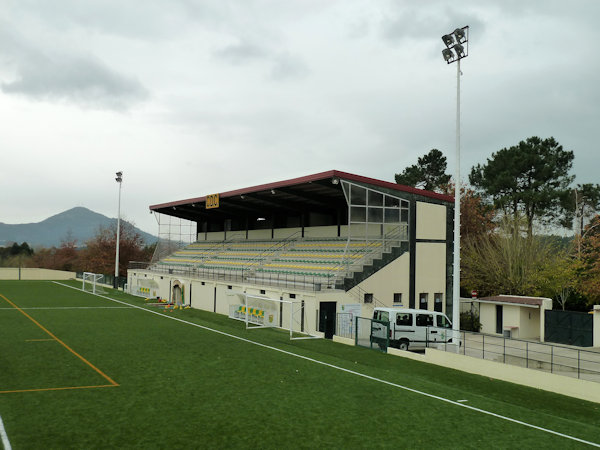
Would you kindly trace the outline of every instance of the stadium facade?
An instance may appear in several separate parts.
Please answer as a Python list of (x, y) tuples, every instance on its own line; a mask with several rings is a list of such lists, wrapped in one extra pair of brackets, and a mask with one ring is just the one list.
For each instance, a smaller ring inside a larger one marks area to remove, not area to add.
[[(151, 264), (131, 264), (128, 273), (128, 288), (131, 293), (149, 298), (160, 297), (174, 303), (230, 315), (244, 295), (294, 302), (302, 308), (301, 321), (286, 326), (322, 332), (330, 338), (346, 315), (370, 317), (375, 306), (404, 306), (445, 312), (450, 318), (452, 313), (453, 197), (339, 171), (334, 170), (297, 178), (151, 206), (150, 210), (158, 215), (192, 224), (193, 239), (186, 243), (172, 237), (161, 239)], [(281, 314), (277, 320), (286, 328), (285, 304), (280, 303)]]

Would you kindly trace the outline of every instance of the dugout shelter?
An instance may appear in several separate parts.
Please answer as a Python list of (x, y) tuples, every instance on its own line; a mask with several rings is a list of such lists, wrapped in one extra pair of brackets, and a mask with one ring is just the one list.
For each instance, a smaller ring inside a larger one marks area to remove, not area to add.
[[(452, 316), (453, 197), (335, 170), (301, 177), (150, 206), (159, 223), (159, 243), (151, 264), (130, 263), (128, 274), (128, 290), (133, 294), (170, 300), (174, 298), (192, 307), (229, 315), (240, 295), (255, 296), (300, 302), (302, 310), (302, 321), (294, 326), (320, 331), (328, 338), (343, 328), (352, 327), (352, 318), (356, 316), (370, 317), (375, 306), (399, 306), (440, 311)], [(184, 222), (189, 230), (189, 240), (172, 231)], [(284, 321), (287, 316), (282, 310), (278, 320)]]

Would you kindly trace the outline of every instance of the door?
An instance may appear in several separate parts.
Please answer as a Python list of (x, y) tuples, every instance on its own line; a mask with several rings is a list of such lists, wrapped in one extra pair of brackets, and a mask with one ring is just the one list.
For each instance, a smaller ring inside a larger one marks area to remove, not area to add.
[(319, 331), (324, 333), (326, 339), (331, 339), (335, 333), (336, 309), (336, 302), (320, 302), (319, 317)]
[(496, 333), (499, 334), (503, 334), (503, 305), (496, 305)]
[(180, 286), (176, 284), (173, 288), (173, 303), (178, 306), (182, 305), (182, 290)]
[(424, 345), (427, 342), (433, 340), (431, 334), (432, 330), (436, 332), (432, 334), (436, 337), (437, 331), (433, 330), (433, 314), (427, 313), (417, 313), (415, 323), (416, 324), (415, 331), (415, 341), (420, 343)]

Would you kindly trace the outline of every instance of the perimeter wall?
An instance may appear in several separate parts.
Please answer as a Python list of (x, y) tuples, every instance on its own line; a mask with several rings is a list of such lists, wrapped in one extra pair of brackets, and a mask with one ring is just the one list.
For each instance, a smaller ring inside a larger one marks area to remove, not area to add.
[(0, 280), (67, 280), (76, 278), (76, 272), (72, 272), (37, 268), (0, 268)]

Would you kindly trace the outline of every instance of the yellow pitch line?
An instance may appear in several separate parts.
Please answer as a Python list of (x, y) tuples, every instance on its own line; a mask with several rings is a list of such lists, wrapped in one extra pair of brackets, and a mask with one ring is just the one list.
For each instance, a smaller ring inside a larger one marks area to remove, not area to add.
[(29, 389), (13, 390), (0, 391), (0, 395), (1, 394), (31, 392), (52, 391), (65, 390), (88, 389), (99, 388), (116, 387), (120, 385), (117, 384), (111, 384), (107, 385), (85, 386), (64, 387), (44, 388)]
[(24, 311), (6, 297), (0, 293), (0, 297), (6, 301), (20, 312), (29, 319), (52, 338), (58, 342), (70, 352), (95, 371), (108, 381), (112, 386), (118, 386), (118, 383), (117, 383), (86, 359), (72, 349), (65, 343), (57, 337)]

